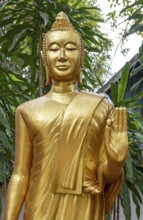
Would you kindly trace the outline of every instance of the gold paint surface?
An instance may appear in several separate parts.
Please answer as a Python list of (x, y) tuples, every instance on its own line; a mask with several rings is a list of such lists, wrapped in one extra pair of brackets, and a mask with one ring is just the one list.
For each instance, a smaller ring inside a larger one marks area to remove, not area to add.
[(51, 83), (51, 88), (50, 92), (43, 96), (20, 105), (17, 109), (16, 114), (16, 149), (14, 170), (9, 185), (7, 195), (5, 213), (5, 220), (17, 220), (24, 200), (26, 204), (23, 220), (105, 220), (105, 213), (109, 212), (115, 199), (119, 192), (123, 181), (123, 173), (122, 168), (126, 159), (128, 148), (127, 129), (126, 110), (123, 108), (114, 108), (113, 104), (105, 96), (97, 94), (81, 91), (80, 93), (76, 88), (76, 84), (78, 80), (81, 69), (80, 57), (81, 51), (79, 36), (73, 31), (65, 31), (57, 30), (48, 34), (47, 41), (47, 60), (45, 64), (47, 75), (50, 79)]

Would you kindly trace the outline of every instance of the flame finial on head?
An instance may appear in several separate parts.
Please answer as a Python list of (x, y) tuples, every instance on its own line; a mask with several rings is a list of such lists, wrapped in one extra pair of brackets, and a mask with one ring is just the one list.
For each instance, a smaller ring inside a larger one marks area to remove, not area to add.
[(56, 19), (62, 19), (70, 21), (69, 20), (69, 19), (67, 15), (62, 11), (58, 13)]
[(58, 30), (74, 30), (74, 28), (70, 22), (68, 17), (64, 12), (60, 12), (57, 16), (55, 21), (52, 26), (51, 31)]

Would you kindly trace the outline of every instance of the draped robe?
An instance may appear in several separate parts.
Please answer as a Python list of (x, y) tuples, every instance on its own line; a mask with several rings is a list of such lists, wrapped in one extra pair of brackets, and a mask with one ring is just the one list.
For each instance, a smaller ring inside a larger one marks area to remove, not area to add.
[(26, 206), (24, 216), (24, 220), (105, 220), (105, 213), (110, 211), (112, 205), (120, 189), (124, 175), (122, 173), (118, 180), (106, 186), (102, 172), (97, 170), (99, 166), (106, 161), (106, 155), (104, 149), (104, 142), (105, 128), (107, 119), (113, 117), (114, 108), (111, 102), (104, 96), (85, 92), (81, 92), (67, 105), (49, 99), (45, 96), (22, 105), (20, 108), (22, 109), (23, 120), (26, 125), (31, 140), (32, 153), (31, 157), (32, 161), (29, 185), (26, 197)]

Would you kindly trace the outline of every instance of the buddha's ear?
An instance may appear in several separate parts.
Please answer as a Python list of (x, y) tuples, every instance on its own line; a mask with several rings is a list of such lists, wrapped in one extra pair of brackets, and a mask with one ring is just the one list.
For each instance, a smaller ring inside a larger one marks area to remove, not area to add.
[(48, 65), (47, 67), (46, 63), (44, 59), (43, 53), (44, 52), (40, 51), (41, 56), (46, 70), (46, 81), (45, 85), (48, 86), (51, 82), (51, 78), (49, 74)]
[(42, 59), (43, 63), (46, 69), (46, 64), (44, 58), (43, 52), (41, 50), (40, 52)]
[(81, 74), (82, 76), (82, 68), (81, 66), (79, 73), (77, 75), (77, 80), (79, 85), (82, 86), (83, 84)]

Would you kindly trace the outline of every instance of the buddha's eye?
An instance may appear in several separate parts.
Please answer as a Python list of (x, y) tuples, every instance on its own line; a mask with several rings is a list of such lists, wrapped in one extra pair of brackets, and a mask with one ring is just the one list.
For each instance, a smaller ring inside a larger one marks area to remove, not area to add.
[(51, 51), (58, 51), (60, 49), (59, 45), (55, 44), (51, 44), (53, 45), (49, 46), (48, 50)]
[(78, 49), (77, 48), (72, 47), (66, 48), (66, 49), (70, 51), (74, 51)]
[(70, 51), (74, 51), (78, 49), (79, 48), (75, 47), (77, 46), (71, 43), (67, 43), (69, 44), (66, 44), (65, 49), (69, 50)]

